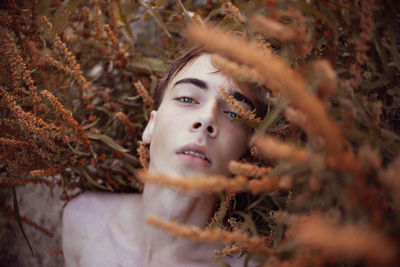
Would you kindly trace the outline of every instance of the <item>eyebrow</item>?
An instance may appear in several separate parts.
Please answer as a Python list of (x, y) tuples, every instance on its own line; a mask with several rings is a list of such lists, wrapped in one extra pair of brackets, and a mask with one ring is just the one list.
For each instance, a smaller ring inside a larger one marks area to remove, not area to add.
[(186, 84), (184, 83), (192, 84), (202, 89), (208, 89), (208, 86), (206, 82), (202, 80), (194, 78), (185, 78), (178, 81), (174, 84), (174, 87), (179, 84)]
[[(205, 81), (195, 78), (185, 78), (178, 81), (174, 84), (174, 88), (176, 85), (183, 84), (190, 84), (194, 85), (199, 88), (204, 89), (208, 89), (208, 85)], [(234, 99), (240, 102), (242, 102), (246, 104), (250, 107), (251, 110), (254, 110), (255, 107), (252, 101), (250, 101), (248, 97), (247, 97), (243, 94), (235, 90), (234, 90), (232, 95)]]

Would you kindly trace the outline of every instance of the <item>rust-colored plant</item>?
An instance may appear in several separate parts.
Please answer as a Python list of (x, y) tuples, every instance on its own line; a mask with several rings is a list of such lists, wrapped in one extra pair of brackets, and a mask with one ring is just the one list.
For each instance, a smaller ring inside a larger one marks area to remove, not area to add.
[[(5, 198), (16, 197), (14, 187), (40, 183), (64, 188), (60, 199), (68, 201), (81, 192), (91, 190), (133, 193), (141, 192), (145, 183), (154, 183), (183, 190), (195, 190), (205, 194), (217, 193), (224, 196), (207, 229), (200, 229), (148, 217), (149, 223), (171, 233), (202, 242), (220, 242), (228, 246), (215, 254), (221, 265), (224, 257), (243, 252), (256, 253), (260, 266), (399, 265), (400, 202), (398, 181), (400, 141), (400, 95), (398, 86), (400, 61), (399, 26), (400, 6), (396, 1), (288, 1), (278, 0), (256, 1), (212, 1), (196, 6), (189, 1), (175, 5), (168, 1), (44, 1), (51, 9), (41, 9), (38, 1), (11, 1), (0, 2), (0, 183)], [(139, 140), (154, 106), (153, 95), (161, 74), (186, 44), (186, 39), (211, 51), (214, 66), (238, 82), (252, 82), (264, 87), (265, 101), (270, 105), (265, 118), (256, 118), (254, 112), (246, 109), (222, 88), (221, 93), (240, 115), (237, 121), (255, 128), (249, 151), (242, 159), (229, 165), (232, 176), (168, 177), (145, 172), (149, 164), (149, 148)], [(1, 200), (0, 210), (8, 219), (24, 221), (49, 234), (37, 224), (18, 214), (18, 210)], [(146, 24), (149, 30), (142, 33), (136, 27), (136, 20)]]

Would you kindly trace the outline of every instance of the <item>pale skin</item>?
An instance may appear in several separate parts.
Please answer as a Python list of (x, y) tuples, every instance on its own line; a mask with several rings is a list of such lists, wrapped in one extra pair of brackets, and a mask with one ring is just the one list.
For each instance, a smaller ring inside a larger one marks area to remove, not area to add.
[[(135, 194), (85, 193), (70, 202), (64, 210), (63, 223), (63, 249), (66, 267), (123, 266), (141, 267), (154, 266), (219, 266), (213, 260), (214, 250), (223, 248), (222, 244), (198, 243), (182, 238), (176, 238), (145, 223), (146, 216), (154, 215), (166, 220), (197, 226), (204, 229), (212, 216), (217, 200), (216, 195), (179, 191), (152, 184), (146, 184), (142, 195)], [(189, 178), (198, 174), (229, 174), (227, 166), (230, 160), (237, 160), (245, 153), (252, 132), (249, 128), (231, 119), (237, 116), (219, 92), (222, 85), (231, 94), (238, 93), (243, 95), (251, 101), (252, 96), (242, 90), (231, 80), (219, 72), (212, 64), (210, 54), (203, 54), (193, 60), (182, 69), (168, 84), (161, 104), (157, 111), (153, 111), (143, 134), (143, 141), (150, 144), (150, 160), (149, 171), (174, 177), (183, 176)], [(243, 266), (244, 257), (223, 259), (232, 266)]]

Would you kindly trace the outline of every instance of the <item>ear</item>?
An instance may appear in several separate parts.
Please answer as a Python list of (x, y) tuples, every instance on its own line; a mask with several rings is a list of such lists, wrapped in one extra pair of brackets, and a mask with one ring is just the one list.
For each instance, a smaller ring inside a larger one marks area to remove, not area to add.
[(155, 118), (157, 114), (157, 112), (158, 111), (155, 110), (151, 111), (151, 115), (149, 120), (146, 126), (142, 136), (142, 141), (146, 144), (150, 144), (152, 139), (152, 136), (154, 128)]

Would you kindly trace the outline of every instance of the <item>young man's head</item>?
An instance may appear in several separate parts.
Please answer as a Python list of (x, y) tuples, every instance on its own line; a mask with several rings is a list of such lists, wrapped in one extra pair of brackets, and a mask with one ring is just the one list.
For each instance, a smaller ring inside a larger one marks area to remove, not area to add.
[(231, 121), (238, 116), (236, 111), (226, 102), (220, 91), (222, 87), (251, 110), (256, 108), (257, 114), (262, 116), (266, 108), (260, 100), (261, 89), (252, 87), (245, 84), (240, 86), (230, 78), (224, 75), (212, 65), (210, 54), (199, 48), (195, 48), (176, 60), (169, 69), (166, 75), (161, 81), (155, 96), (156, 110), (151, 112), (151, 117), (143, 134), (143, 141), (150, 144), (150, 170), (173, 176), (192, 176), (198, 174), (228, 174), (228, 164), (230, 160), (237, 160), (247, 152), (249, 138), (252, 133), (252, 129), (238, 122)]

